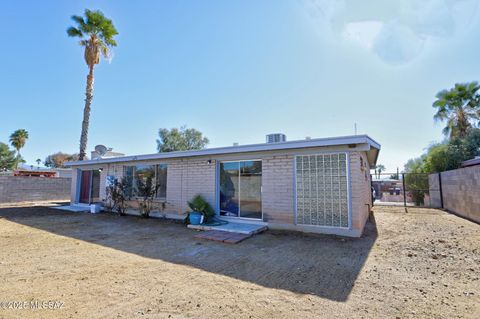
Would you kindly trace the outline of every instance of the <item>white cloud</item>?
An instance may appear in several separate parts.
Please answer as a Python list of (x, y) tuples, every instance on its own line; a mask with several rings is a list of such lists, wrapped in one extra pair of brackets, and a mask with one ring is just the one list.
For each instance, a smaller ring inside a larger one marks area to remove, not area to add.
[(355, 42), (356, 42), (364, 48), (369, 50), (373, 48), (376, 39), (381, 31), (383, 26), (383, 22), (379, 21), (364, 21), (362, 22), (351, 22), (346, 24), (342, 35), (346, 38)]
[(445, 39), (465, 30), (477, 15), (480, 0), (397, 0), (393, 1), (375, 0), (303, 0), (304, 6), (312, 20), (323, 30), (328, 29), (340, 38), (357, 44), (366, 50), (374, 54), (386, 63), (396, 65), (410, 62), (421, 53), (428, 41), (435, 39)]
[(420, 53), (425, 44), (426, 38), (420, 35), (408, 27), (397, 22), (391, 22), (384, 25), (381, 31), (375, 40), (375, 43), (372, 49), (373, 52), (385, 62), (391, 64), (401, 64), (410, 61)]

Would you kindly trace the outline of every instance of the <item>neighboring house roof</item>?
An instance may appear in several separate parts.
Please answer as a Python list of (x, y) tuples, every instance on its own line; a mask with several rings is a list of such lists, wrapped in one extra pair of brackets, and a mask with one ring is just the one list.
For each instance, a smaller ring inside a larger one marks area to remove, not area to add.
[(475, 157), (475, 158), (465, 161), (461, 163), (461, 167), (466, 167), (471, 166), (480, 165), (480, 157)]
[(367, 151), (371, 167), (375, 166), (381, 145), (367, 135), (348, 136), (310, 139), (282, 142), (274, 143), (266, 143), (234, 146), (214, 148), (209, 148), (200, 150), (184, 151), (169, 152), (131, 156), (126, 156), (80, 161), (68, 162), (64, 164), (67, 166), (79, 166), (95, 164), (125, 162), (175, 158), (201, 156), (255, 152), (298, 149), (315, 147), (336, 146), (358, 144), (364, 144), (368, 146)]
[(388, 178), (382, 179), (373, 178), (372, 181), (372, 182), (383, 183), (381, 182), (386, 182), (391, 183), (396, 182), (398, 183), (402, 181), (398, 179), (392, 179)]
[(14, 176), (34, 176), (41, 177), (39, 176), (46, 177), (55, 177), (56, 173), (55, 171), (35, 170), (15, 170), (13, 173)]

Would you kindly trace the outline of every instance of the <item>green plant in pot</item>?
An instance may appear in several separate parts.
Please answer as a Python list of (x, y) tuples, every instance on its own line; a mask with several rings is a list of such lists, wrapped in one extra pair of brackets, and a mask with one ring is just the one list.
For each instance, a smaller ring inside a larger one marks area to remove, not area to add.
[[(214, 215), (214, 210), (208, 202), (200, 195), (196, 195), (188, 202), (188, 206), (192, 211), (188, 213), (187, 217), (185, 219), (185, 224), (195, 224), (206, 223), (210, 221)], [(203, 216), (203, 221), (202, 219)]]

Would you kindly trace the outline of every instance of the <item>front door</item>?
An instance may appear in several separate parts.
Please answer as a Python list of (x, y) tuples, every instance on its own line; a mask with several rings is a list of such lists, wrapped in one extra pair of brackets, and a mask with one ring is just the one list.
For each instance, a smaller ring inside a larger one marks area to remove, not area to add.
[(220, 215), (225, 216), (258, 219), (262, 219), (262, 203), (261, 198), (262, 176), (262, 162), (259, 160), (254, 160), (250, 161), (220, 162), (220, 194), (219, 198), (220, 202)]
[(99, 195), (100, 185), (100, 172), (97, 170), (82, 170), (80, 176), (81, 180), (80, 183), (80, 187), (79, 202), (82, 203), (89, 204), (100, 201)]

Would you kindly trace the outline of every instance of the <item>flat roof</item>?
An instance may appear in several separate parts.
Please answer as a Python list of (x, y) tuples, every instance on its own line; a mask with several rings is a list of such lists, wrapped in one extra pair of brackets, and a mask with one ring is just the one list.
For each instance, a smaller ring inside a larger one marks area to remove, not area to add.
[(467, 167), (471, 166), (480, 165), (480, 157), (475, 157), (475, 158), (468, 160), (465, 161), (461, 163), (461, 167)]
[(80, 161), (65, 162), (65, 166), (79, 166), (96, 164), (151, 160), (201, 156), (242, 153), (254, 152), (297, 149), (317, 147), (334, 146), (357, 144), (365, 144), (369, 145), (371, 149), (376, 150), (376, 154), (374, 154), (374, 165), (378, 156), (381, 145), (367, 135), (355, 135), (353, 136), (330, 137), (324, 138), (309, 139), (271, 143), (266, 143), (234, 146), (213, 148), (209, 148), (198, 150), (169, 152), (139, 155), (114, 157)]

